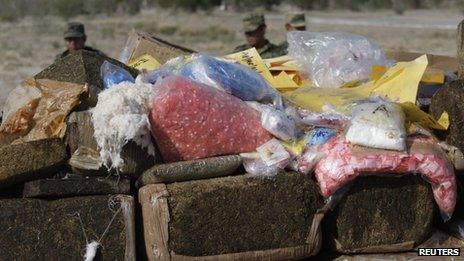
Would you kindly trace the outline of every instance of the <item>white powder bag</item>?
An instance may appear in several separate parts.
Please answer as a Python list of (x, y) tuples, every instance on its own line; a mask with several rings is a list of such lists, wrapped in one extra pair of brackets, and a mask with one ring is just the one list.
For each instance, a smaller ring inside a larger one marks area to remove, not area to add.
[(382, 149), (404, 151), (406, 147), (405, 116), (401, 108), (397, 104), (386, 102), (376, 102), (374, 103), (363, 103), (358, 105), (353, 108), (350, 124), (346, 134), (347, 141), (353, 144)]

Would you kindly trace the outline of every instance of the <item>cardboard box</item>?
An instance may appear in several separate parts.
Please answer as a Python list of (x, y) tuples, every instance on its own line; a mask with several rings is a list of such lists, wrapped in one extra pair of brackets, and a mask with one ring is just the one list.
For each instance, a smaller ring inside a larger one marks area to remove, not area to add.
[[(456, 57), (447, 56), (439, 55), (427, 54), (428, 64), (428, 68), (440, 69), (449, 72), (456, 72), (458, 69), (458, 61)], [(408, 52), (394, 51), (387, 51), (385, 56), (389, 59), (392, 59), (396, 61), (411, 61), (423, 55), (423, 53)]]
[(130, 34), (128, 39), (122, 52), (119, 60), (124, 63), (129, 64), (135, 59), (147, 54), (155, 58), (159, 63), (163, 64), (170, 59), (174, 58), (178, 56), (196, 52), (190, 49), (170, 43), (156, 36), (143, 32), (138, 32), (133, 30)]

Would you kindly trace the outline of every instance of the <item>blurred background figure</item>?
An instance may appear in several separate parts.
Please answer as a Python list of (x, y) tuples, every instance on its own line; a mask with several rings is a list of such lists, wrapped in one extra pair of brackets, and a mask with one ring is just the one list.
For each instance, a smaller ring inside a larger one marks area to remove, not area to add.
[(278, 46), (274, 44), (267, 40), (265, 36), (266, 30), (266, 26), (265, 19), (263, 14), (255, 13), (250, 13), (252, 14), (245, 15), (242, 20), (243, 24), (243, 28), (245, 35), (247, 43), (242, 45), (237, 46), (234, 50), (236, 52), (245, 50), (254, 47), (258, 52), (262, 58), (270, 58), (280, 56), (281, 50)]
[(89, 51), (98, 53), (104, 55), (101, 51), (85, 45), (87, 38), (84, 25), (81, 23), (75, 22), (71, 22), (67, 24), (67, 29), (64, 33), (64, 37), (65, 43), (67, 50), (60, 54), (56, 56), (55, 61), (65, 57), (69, 54), (71, 54), (79, 50), (83, 49)]
[[(303, 13), (290, 13), (286, 15), (286, 21), (285, 26), (286, 32), (295, 31), (306, 31), (306, 25), (305, 14)], [(285, 41), (280, 44), (279, 43), (280, 53), (282, 55), (284, 55), (288, 53), (288, 45), (289, 45), (287, 41)]]
[(286, 22), (285, 27), (287, 32), (290, 31), (296, 31), (294, 30), (301, 31), (306, 31), (306, 25), (305, 14), (303, 13), (290, 13), (286, 15)]

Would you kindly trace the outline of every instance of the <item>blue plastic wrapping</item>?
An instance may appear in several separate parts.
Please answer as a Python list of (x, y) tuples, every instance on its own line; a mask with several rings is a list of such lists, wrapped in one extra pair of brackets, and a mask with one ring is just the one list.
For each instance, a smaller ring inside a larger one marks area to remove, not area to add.
[(180, 69), (179, 73), (183, 76), (213, 87), (220, 89), (245, 101), (258, 101), (264, 103), (272, 103), (279, 109), (283, 109), (282, 97), (275, 89), (268, 84), (264, 78), (255, 71), (243, 65), (230, 62), (205, 55), (199, 55)]
[(325, 144), (328, 140), (337, 134), (337, 130), (330, 128), (316, 128), (309, 132), (308, 144), (311, 146), (320, 145), (321, 145)]
[(307, 140), (307, 144), (306, 148), (304, 152), (298, 159), (297, 167), (299, 172), (306, 173), (310, 173), (314, 169), (316, 165), (325, 155), (320, 152), (320, 146), (324, 144), (331, 138), (336, 135), (338, 131), (336, 129), (321, 127), (320, 128), (316, 128), (312, 130), (308, 133)]
[(121, 83), (122, 82), (130, 82), (134, 83), (136, 81), (133, 77), (128, 71), (107, 61), (104, 61), (100, 68), (101, 77), (103, 80), (103, 85), (104, 89), (109, 89), (112, 85)]

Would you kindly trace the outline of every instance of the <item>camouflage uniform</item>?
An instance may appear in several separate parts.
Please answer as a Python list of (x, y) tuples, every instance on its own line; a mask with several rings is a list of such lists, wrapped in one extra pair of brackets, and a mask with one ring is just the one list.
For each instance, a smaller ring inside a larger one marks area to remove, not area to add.
[[(98, 50), (88, 46), (86, 46), (82, 49), (85, 50), (97, 53), (98, 54), (103, 56), (107, 56), (104, 53)], [(70, 54), (69, 50), (67, 50), (65, 51), (60, 54), (59, 54), (55, 57), (55, 61), (56, 61), (65, 57)]]
[[(287, 14), (286, 17), (286, 23), (290, 25), (295, 28), (306, 27), (305, 14), (303, 13), (297, 13), (295, 14)], [(289, 45), (287, 41), (285, 41), (281, 43), (277, 46), (280, 48), (280, 52), (284, 55), (288, 53), (288, 49)]]
[[(85, 29), (83, 24), (82, 23), (70, 22), (72, 23), (68, 23), (68, 27), (64, 34), (64, 38), (78, 38), (85, 37)], [(102, 52), (98, 50), (88, 46), (86, 46), (82, 49), (89, 51), (97, 53), (104, 56), (106, 55)], [(55, 57), (55, 61), (56, 61), (65, 57), (70, 53), (69, 50), (67, 50), (59, 54)]]
[[(281, 47), (271, 43), (267, 40), (266, 39), (266, 44), (261, 48), (256, 48), (261, 57), (266, 59), (283, 55)], [(234, 52), (237, 52), (249, 49), (254, 47), (248, 44), (238, 45), (234, 50)]]
[[(243, 21), (243, 28), (245, 33), (250, 32), (256, 31), (259, 27), (265, 25), (264, 15), (260, 14), (252, 13), (244, 16)], [(269, 58), (276, 57), (282, 55), (280, 47), (270, 42), (266, 38), (264, 46), (260, 48), (256, 48), (258, 52), (262, 58)], [(246, 44), (237, 46), (234, 50), (234, 52), (237, 52), (252, 48), (253, 46)]]

